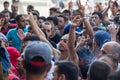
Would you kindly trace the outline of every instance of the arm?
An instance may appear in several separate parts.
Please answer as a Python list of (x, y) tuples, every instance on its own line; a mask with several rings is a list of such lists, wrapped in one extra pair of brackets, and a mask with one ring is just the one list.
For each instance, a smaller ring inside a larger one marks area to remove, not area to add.
[(37, 34), (41, 41), (48, 43), (50, 46), (52, 48), (54, 57), (56, 57), (60, 55), (60, 51), (59, 51), (53, 47), (50, 43), (46, 38), (44, 34), (40, 28), (38, 26), (34, 20), (33, 15), (31, 13), (29, 16), (29, 20), (30, 24), (32, 27), (35, 33)]

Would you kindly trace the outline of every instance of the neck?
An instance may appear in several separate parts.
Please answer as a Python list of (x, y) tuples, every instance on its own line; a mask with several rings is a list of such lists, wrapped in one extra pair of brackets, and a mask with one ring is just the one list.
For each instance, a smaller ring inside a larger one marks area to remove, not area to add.
[(26, 80), (45, 80), (44, 76), (42, 75), (27, 75), (26, 78)]
[(59, 34), (63, 34), (64, 33), (64, 29), (60, 29), (59, 32)]
[(19, 14), (16, 13), (12, 13), (14, 18)]
[(4, 26), (8, 26), (9, 24), (9, 22), (8, 22), (3, 25)]
[(69, 56), (69, 51), (67, 50), (63, 50), (65, 51), (61, 51), (61, 55), (60, 60), (64, 60), (68, 58)]

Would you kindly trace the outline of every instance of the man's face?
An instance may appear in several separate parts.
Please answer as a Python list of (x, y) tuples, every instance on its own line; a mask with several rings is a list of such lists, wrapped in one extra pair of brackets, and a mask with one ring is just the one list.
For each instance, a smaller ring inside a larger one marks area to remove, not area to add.
[(8, 10), (9, 6), (9, 4), (4, 4), (4, 9), (7, 10)]
[(67, 46), (68, 42), (68, 35), (64, 35), (60, 40), (59, 45), (59, 49), (62, 51), (64, 51), (68, 50), (68, 44)]
[(63, 13), (65, 17), (69, 20), (70, 18), (70, 14), (68, 13)]
[(101, 20), (100, 20), (98, 15), (97, 14), (93, 14), (91, 18), (93, 23), (94, 23), (95, 26), (98, 26), (99, 25)]
[(51, 33), (51, 25), (46, 25), (45, 23), (42, 27), (42, 28), (45, 32), (47, 35), (47, 37), (50, 37)]
[(5, 23), (8, 23), (10, 18), (10, 16), (8, 12), (6, 14), (5, 12), (2, 16), (2, 18), (6, 19), (5, 20), (4, 24)]
[(58, 27), (59, 29), (63, 29), (65, 25), (65, 21), (64, 21), (63, 17), (57, 17), (58, 19)]
[(24, 28), (25, 26), (25, 17), (23, 16), (21, 16), (19, 22), (18, 20), (18, 25), (20, 28)]
[(13, 13), (18, 13), (18, 5), (17, 4), (13, 4), (11, 8)]

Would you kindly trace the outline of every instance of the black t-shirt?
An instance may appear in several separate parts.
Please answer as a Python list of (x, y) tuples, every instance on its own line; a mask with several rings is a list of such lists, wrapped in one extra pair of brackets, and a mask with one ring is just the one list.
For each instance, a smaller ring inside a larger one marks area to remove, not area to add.
[(57, 44), (60, 40), (62, 36), (57, 33), (56, 33), (54, 37), (52, 38), (49, 39)]

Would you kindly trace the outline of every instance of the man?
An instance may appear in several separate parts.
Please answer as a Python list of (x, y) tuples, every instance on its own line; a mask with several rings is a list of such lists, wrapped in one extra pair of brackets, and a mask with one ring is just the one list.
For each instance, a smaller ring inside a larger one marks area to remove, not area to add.
[(18, 27), (10, 30), (7, 34), (8, 41), (12, 41), (12, 46), (16, 48), (18, 49), (16, 50), (19, 50), (20, 52), (22, 40), (25, 36), (24, 33), (28, 31), (28, 29), (25, 24), (25, 17), (22, 15), (18, 15), (16, 18), (16, 22), (18, 26)]
[(15, 19), (18, 14), (18, 4), (17, 3), (13, 3), (11, 6), (12, 14), (11, 12), (10, 22), (12, 23), (16, 23)]
[(65, 62), (58, 62), (54, 65), (57, 65), (55, 66), (55, 70), (53, 74), (54, 78), (53, 76), (53, 80), (78, 80), (79, 75), (79, 71), (77, 66), (72, 62), (67, 61)]
[(48, 44), (44, 42), (38, 41), (34, 41), (30, 43), (26, 46), (24, 53), (25, 53), (23, 59), (24, 57), (23, 62), (23, 64), (26, 71), (26, 80), (45, 80), (46, 75), (48, 71), (49, 71), (51, 67), (51, 62), (52, 58), (51, 54), (52, 56), (52, 50)]
[(10, 14), (8, 10), (5, 10), (1, 12), (2, 14), (2, 19), (4, 20), (4, 24), (3, 24), (1, 29), (0, 32), (1, 32), (6, 35), (9, 30), (16, 27), (17, 25), (16, 24), (12, 24), (9, 22), (10, 18)]

